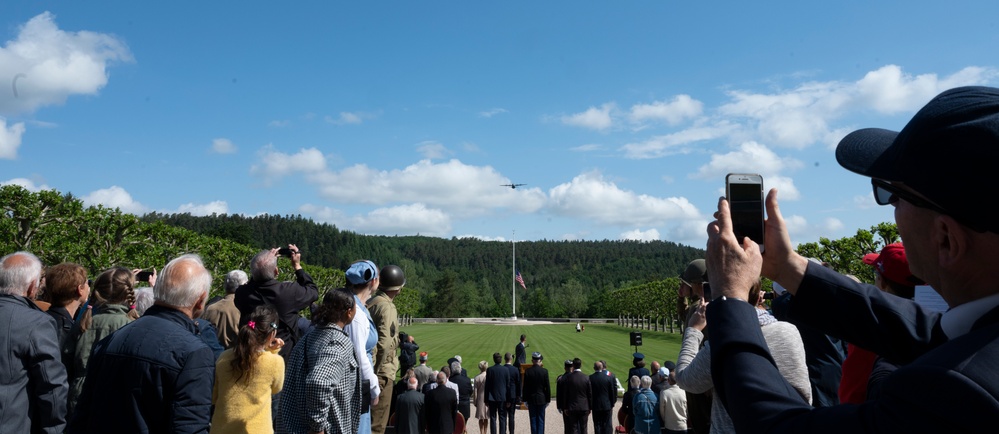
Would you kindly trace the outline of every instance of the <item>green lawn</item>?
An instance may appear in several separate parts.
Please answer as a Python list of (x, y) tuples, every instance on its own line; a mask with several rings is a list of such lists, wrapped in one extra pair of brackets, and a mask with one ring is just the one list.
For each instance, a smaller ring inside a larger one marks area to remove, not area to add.
[[(632, 367), (633, 347), (629, 345), (629, 333), (635, 330), (610, 324), (586, 324), (584, 333), (575, 333), (575, 324), (533, 325), (496, 325), (449, 323), (445, 324), (416, 324), (402, 327), (402, 331), (413, 335), (421, 351), (428, 352), (428, 366), (438, 370), (454, 355), (461, 355), (464, 367), (471, 378), (478, 374), (477, 362), (484, 360), (492, 366), (492, 354), (496, 352), (513, 354), (521, 333), (527, 334), (528, 356), (536, 350), (543, 354), (545, 367), (549, 370), (553, 395), (555, 378), (562, 373), (564, 360), (579, 357), (583, 362), (583, 372), (592, 373), (593, 361), (606, 360), (609, 368), (625, 386), (627, 370)], [(654, 360), (676, 360), (682, 338), (680, 334), (648, 331), (642, 331), (643, 345), (637, 349), (646, 355), (647, 366)]]

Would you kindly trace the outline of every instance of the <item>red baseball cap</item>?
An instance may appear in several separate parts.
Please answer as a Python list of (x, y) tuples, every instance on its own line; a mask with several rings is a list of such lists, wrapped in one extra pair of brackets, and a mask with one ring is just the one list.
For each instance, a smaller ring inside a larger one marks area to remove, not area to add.
[(923, 283), (911, 273), (902, 243), (894, 243), (886, 246), (882, 249), (880, 253), (872, 253), (868, 254), (863, 257), (863, 262), (874, 267), (884, 278), (901, 285), (912, 286)]

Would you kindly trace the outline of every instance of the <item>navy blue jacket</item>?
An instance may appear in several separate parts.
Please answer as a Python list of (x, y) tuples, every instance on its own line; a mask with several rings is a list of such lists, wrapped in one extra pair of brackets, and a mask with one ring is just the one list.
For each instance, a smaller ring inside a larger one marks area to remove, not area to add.
[(516, 385), (512, 376), (512, 372), (505, 365), (495, 364), (487, 369), (485, 385), (485, 401), (488, 403), (499, 403), (512, 402), (516, 401)]
[(884, 380), (880, 398), (860, 405), (843, 405), (812, 409), (777, 371), (758, 323), (756, 309), (743, 301), (718, 299), (708, 305), (707, 318), (711, 329), (712, 373), (716, 391), (725, 404), (738, 432), (820, 433), (875, 432), (971, 432), (993, 429), (999, 417), (999, 378), (995, 366), (999, 356), (999, 307), (979, 319), (971, 331), (948, 341), (940, 326), (941, 313), (926, 311), (912, 301), (886, 294), (869, 285), (861, 284), (817, 264), (809, 264), (801, 286), (791, 303), (791, 315), (801, 322), (844, 340), (869, 349), (902, 366)]
[(207, 433), (209, 428), (215, 361), (214, 353), (202, 340), (194, 321), (179, 311), (154, 304), (142, 317), (126, 325), (96, 344), (90, 360), (80, 399), (68, 428), (67, 433)]

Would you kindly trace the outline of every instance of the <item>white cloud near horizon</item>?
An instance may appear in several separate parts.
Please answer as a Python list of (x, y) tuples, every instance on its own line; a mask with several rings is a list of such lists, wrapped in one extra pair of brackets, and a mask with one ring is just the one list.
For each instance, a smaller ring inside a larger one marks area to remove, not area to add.
[(620, 235), (620, 239), (624, 240), (645, 241), (656, 241), (660, 239), (660, 235), (658, 230), (654, 228), (644, 231), (640, 229), (636, 229), (629, 231), (625, 232)]
[(208, 216), (214, 214), (228, 214), (228, 205), (226, 201), (217, 200), (206, 204), (199, 204), (189, 203), (178, 206), (176, 213), (188, 213), (194, 216)]
[(114, 185), (108, 188), (96, 190), (88, 194), (80, 197), (85, 206), (91, 206), (102, 205), (108, 208), (118, 208), (123, 212), (137, 215), (141, 215), (151, 211), (148, 207), (137, 201), (123, 188), (116, 185)]
[(33, 181), (25, 178), (14, 178), (6, 181), (0, 182), (0, 186), (9, 185), (17, 185), (22, 187), (31, 192), (37, 192), (51, 189), (48, 185), (44, 184), (37, 184)]
[(237, 148), (230, 139), (223, 138), (217, 138), (212, 141), (211, 149), (212, 152), (220, 154), (232, 154), (237, 152)]
[(557, 215), (592, 220), (598, 223), (625, 226), (657, 226), (667, 223), (700, 218), (700, 213), (686, 198), (678, 197), (660, 198), (621, 189), (614, 183), (605, 179), (601, 173), (592, 171), (577, 176), (569, 182), (561, 184), (549, 190), (549, 198), (548, 209)]
[(429, 208), (421, 203), (416, 203), (375, 209), (366, 214), (349, 216), (339, 210), (328, 207), (309, 204), (305, 204), (299, 207), (299, 211), (312, 216), (319, 221), (360, 233), (375, 234), (409, 235), (416, 234), (439, 237), (445, 237), (451, 229), (451, 221), (449, 216), (441, 210)]
[(11, 88), (16, 93), (14, 98), (0, 98), (0, 114), (15, 114), (30, 113), (43, 106), (63, 104), (70, 95), (94, 95), (107, 84), (109, 76), (108, 67), (116, 62), (133, 62), (133, 57), (124, 41), (112, 35), (88, 31), (67, 31), (59, 29), (55, 21), (55, 14), (44, 12), (32, 18), (18, 28), (18, 35), (0, 48), (0, 77), (12, 77)]
[(267, 145), (258, 152), (260, 163), (251, 166), (250, 174), (263, 177), (265, 185), (275, 180), (293, 173), (312, 173), (326, 170), (326, 159), (322, 152), (315, 148), (301, 149), (295, 154), (288, 154), (278, 151), (271, 145)]
[(779, 156), (767, 147), (755, 142), (742, 143), (738, 148), (727, 153), (712, 155), (708, 163), (699, 167), (697, 172), (691, 176), (698, 179), (722, 179), (727, 173), (757, 173), (763, 176), (765, 192), (774, 186), (780, 190), (782, 200), (795, 200), (801, 197), (791, 178), (781, 175), (783, 172), (796, 170), (803, 167), (803, 163), (793, 158)]

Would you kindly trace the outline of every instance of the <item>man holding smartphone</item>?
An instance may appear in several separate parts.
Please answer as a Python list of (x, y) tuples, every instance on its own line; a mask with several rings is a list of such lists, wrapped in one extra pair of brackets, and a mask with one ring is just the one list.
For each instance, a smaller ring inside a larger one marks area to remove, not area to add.
[[(717, 220), (709, 224), (707, 248), (708, 273), (717, 298), (707, 306), (707, 317), (711, 328), (712, 373), (718, 392), (739, 432), (976, 432), (989, 429), (999, 417), (999, 376), (995, 376), (995, 362), (999, 357), (999, 252), (999, 221), (983, 209), (982, 191), (993, 182), (993, 174), (999, 163), (999, 88), (963, 87), (943, 92), (924, 106), (900, 132), (868, 128), (850, 133), (837, 145), (836, 158), (843, 167), (872, 179), (876, 203), (894, 206), (896, 221), (912, 273), (935, 289), (951, 307), (943, 313), (926, 310), (913, 301), (892, 296), (811, 262), (794, 251), (773, 190), (767, 195), (766, 248), (763, 254), (753, 241), (735, 238), (728, 201), (719, 199)], [(859, 404), (814, 409), (796, 395), (777, 370), (756, 321), (756, 309), (745, 302), (749, 289), (762, 273), (793, 293), (790, 314), (801, 322), (875, 352), (902, 367), (886, 378), (879, 398)]]

